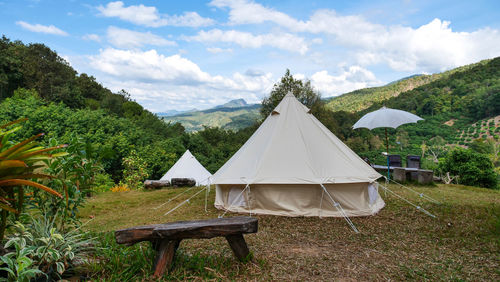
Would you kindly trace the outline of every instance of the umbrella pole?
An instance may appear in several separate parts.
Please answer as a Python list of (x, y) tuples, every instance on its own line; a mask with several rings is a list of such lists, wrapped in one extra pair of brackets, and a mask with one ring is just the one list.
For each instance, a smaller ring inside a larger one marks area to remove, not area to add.
[(388, 137), (387, 128), (385, 128), (386, 143), (387, 161), (387, 167), (388, 171), (387, 172), (387, 177), (389, 181), (390, 179), (390, 167), (389, 154), (389, 150)]

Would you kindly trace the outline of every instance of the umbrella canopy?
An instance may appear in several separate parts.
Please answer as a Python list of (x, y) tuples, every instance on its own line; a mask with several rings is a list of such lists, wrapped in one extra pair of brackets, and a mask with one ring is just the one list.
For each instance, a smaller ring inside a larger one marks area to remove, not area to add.
[(362, 128), (367, 128), (371, 130), (375, 128), (384, 127), (385, 131), (387, 154), (387, 179), (390, 179), (389, 152), (389, 143), (388, 139), (387, 128), (396, 128), (404, 124), (411, 123), (415, 123), (423, 119), (411, 113), (405, 111), (387, 108), (385, 106), (380, 109), (369, 113), (365, 115), (353, 125), (353, 129)]
[(380, 109), (369, 113), (365, 115), (353, 125), (353, 129), (361, 128), (365, 128), (372, 129), (382, 127), (396, 128), (402, 124), (413, 123), (423, 119), (411, 113), (405, 111), (387, 108), (385, 106)]

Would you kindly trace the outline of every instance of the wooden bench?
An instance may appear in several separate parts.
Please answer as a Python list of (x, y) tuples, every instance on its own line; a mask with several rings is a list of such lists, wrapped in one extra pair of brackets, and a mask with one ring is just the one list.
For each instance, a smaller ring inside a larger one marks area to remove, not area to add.
[(181, 221), (163, 224), (141, 226), (115, 231), (115, 236), (117, 244), (125, 244), (129, 246), (142, 241), (150, 241), (153, 247), (156, 251), (156, 257), (153, 261), (154, 276), (161, 277), (171, 266), (176, 251), (182, 239), (207, 239), (217, 237), (225, 237), (227, 240), (235, 256), (241, 261), (245, 261), (249, 255), (249, 250), (242, 234), (256, 233), (258, 229), (258, 219), (250, 217), (240, 216), (242, 217), (234, 217), (192, 221)]

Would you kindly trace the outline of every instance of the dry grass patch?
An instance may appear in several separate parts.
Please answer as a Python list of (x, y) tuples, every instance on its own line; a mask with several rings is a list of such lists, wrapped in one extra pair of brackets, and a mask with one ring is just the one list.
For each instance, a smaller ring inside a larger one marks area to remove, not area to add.
[[(291, 280), (404, 280), (408, 279), (427, 280), (500, 280), (500, 191), (454, 185), (439, 185), (435, 187), (412, 187), (442, 202), (438, 205), (423, 201), (406, 190), (390, 185), (391, 189), (412, 200), (436, 215), (437, 219), (429, 217), (388, 194), (381, 193), (387, 205), (378, 215), (351, 219), (361, 232), (356, 235), (342, 218), (295, 218), (272, 216), (259, 216), (259, 233), (245, 236), (255, 260), (248, 264), (237, 263), (232, 257), (231, 251), (223, 238), (208, 240), (186, 240), (181, 243), (180, 249), (182, 253), (173, 272), (166, 278), (171, 279)], [(83, 220), (93, 217), (86, 227), (91, 231), (104, 232), (137, 225), (216, 217), (222, 213), (213, 207), (214, 191), (210, 193), (208, 211), (205, 213), (203, 193), (182, 207), (167, 216), (163, 214), (196, 192), (193, 190), (159, 209), (153, 209), (185, 190), (181, 188), (155, 191), (136, 191), (101, 194), (89, 200), (80, 214)], [(190, 261), (197, 263), (197, 267), (192, 266)]]

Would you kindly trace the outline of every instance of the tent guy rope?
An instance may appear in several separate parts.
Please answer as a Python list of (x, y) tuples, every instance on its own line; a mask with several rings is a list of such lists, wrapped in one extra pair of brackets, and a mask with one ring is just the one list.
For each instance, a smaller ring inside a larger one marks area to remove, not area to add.
[(384, 190), (385, 191), (386, 191), (400, 199), (413, 206), (418, 210), (421, 211), (431, 217), (436, 218), (436, 216), (432, 214), (420, 206), (417, 205), (411, 202), (403, 197), (392, 191), (385, 186), (381, 184), (379, 184)]
[(193, 198), (208, 188), (206, 187), (205, 187), (187, 199), (182, 202), (172, 209), (163, 215), (167, 215), (174, 211), (178, 208), (182, 206), (188, 202)]
[(341, 205), (336, 201), (333, 198), (326, 188), (325, 188), (323, 184), (320, 184), (323, 189), (323, 190), (328, 196), (332, 202), (332, 204), (342, 215), (351, 228), (353, 229), (355, 233), (359, 233), (359, 231), (347, 215)]
[(391, 179), (390, 180), (390, 181), (396, 184), (397, 184), (402, 187), (413, 192), (418, 195), (418, 196), (427, 200), (433, 202), (437, 204), (441, 204), (440, 202), (428, 196), (423, 193), (417, 191), (411, 188), (406, 186)]
[(154, 208), (152, 209), (158, 209), (172, 201), (176, 199), (182, 195), (195, 188), (195, 186), (192, 187), (186, 190), (174, 197), (170, 199), (166, 202), (162, 204), (161, 205)]

